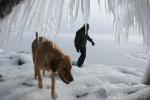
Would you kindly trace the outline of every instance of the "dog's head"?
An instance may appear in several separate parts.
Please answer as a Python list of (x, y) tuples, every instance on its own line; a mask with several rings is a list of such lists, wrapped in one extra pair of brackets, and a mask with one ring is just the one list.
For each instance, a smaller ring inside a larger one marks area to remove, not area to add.
[(71, 60), (70, 56), (62, 56), (64, 57), (57, 58), (53, 61), (52, 62), (51, 64), (53, 64), (54, 69), (51, 70), (56, 71), (57, 71), (60, 77), (64, 83), (68, 84), (73, 81), (73, 77), (71, 73), (72, 63), (71, 65)]

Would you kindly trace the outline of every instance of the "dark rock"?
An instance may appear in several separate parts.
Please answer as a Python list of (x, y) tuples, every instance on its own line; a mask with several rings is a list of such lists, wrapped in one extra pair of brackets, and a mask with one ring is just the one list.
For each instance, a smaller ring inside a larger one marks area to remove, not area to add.
[(20, 84), (24, 85), (22, 86), (33, 87), (34, 85), (35, 84), (24, 82)]
[(19, 58), (17, 63), (19, 66), (25, 64), (25, 61)]
[(106, 98), (108, 96), (106, 90), (102, 88), (100, 89), (97, 91), (96, 90), (96, 95), (102, 98)]
[(79, 98), (87, 96), (89, 93), (85, 92), (87, 93), (81, 94), (77, 94), (76, 97)]
[(14, 6), (15, 6), (24, 0), (0, 0), (0, 18), (2, 19), (12, 12)]
[(3, 79), (3, 77), (0, 73), (0, 82), (6, 81)]

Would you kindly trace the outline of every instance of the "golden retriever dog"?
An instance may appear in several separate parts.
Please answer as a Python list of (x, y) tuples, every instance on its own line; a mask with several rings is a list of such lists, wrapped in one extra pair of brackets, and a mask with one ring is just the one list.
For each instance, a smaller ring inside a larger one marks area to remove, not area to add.
[(67, 84), (68, 84), (73, 81), (73, 77), (71, 73), (72, 63), (71, 65), (71, 60), (70, 56), (64, 54), (60, 48), (53, 42), (44, 37), (38, 37), (38, 33), (36, 31), (36, 39), (33, 41), (32, 46), (32, 52), (34, 65), (35, 75), (35, 79), (39, 80), (38, 81), (38, 86), (39, 88), (43, 88), (43, 86), (41, 74), (41, 70), (46, 71), (51, 71), (51, 85), (52, 83), (51, 90), (51, 95), (53, 99), (56, 99), (55, 86), (55, 81), (56, 75), (59, 75), (63, 82)]

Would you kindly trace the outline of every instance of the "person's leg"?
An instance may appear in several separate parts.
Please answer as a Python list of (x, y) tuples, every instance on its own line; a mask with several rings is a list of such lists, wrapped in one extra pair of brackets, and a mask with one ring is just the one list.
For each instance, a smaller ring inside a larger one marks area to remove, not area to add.
[(80, 50), (81, 54), (79, 58), (77, 63), (79, 67), (82, 67), (82, 65), (84, 62), (86, 55), (86, 47), (81, 47)]

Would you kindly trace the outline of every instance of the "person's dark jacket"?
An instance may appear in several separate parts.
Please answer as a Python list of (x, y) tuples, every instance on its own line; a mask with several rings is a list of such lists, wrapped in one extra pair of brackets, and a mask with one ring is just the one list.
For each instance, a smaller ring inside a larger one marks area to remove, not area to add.
[(89, 37), (88, 32), (85, 33), (85, 29), (83, 26), (81, 29), (76, 32), (76, 35), (74, 41), (77, 52), (81, 47), (86, 47), (87, 40), (91, 42), (93, 46), (94, 44), (93, 40)]

